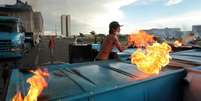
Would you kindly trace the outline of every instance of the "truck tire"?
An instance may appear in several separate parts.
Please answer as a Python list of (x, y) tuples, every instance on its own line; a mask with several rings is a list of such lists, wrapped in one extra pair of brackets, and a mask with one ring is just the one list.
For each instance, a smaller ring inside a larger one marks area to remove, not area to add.
[(20, 52), (22, 55), (23, 57), (26, 51), (26, 46), (27, 45), (23, 44), (21, 46), (21, 52)]

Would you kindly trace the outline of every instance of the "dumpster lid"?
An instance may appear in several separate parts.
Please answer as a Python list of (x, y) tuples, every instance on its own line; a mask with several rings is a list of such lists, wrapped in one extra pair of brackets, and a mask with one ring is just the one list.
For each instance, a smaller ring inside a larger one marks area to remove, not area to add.
[(185, 51), (176, 52), (171, 55), (173, 59), (175, 59), (187, 61), (193, 62), (199, 64), (201, 64), (201, 60), (200, 62), (201, 58), (201, 49), (194, 49)]
[[(77, 99), (94, 95), (95, 94), (104, 92), (108, 91), (133, 84), (134, 83), (138, 83), (144, 80), (139, 81), (137, 73), (138, 72), (134, 65), (126, 63), (115, 61), (102, 61), (100, 62), (85, 63), (75, 64), (67, 64), (53, 65), (47, 66), (50, 76), (47, 80), (48, 84), (48, 87), (43, 91), (43, 95), (48, 96), (50, 100), (57, 100), (63, 98), (68, 98), (68, 100)], [(28, 93), (27, 92), (29, 86), (26, 82), (26, 79), (30, 77), (32, 75), (28, 74), (24, 74), (18, 70), (14, 70), (12, 73), (11, 78), (8, 89), (6, 101), (10, 101), (12, 98), (16, 93), (17, 89), (19, 89), (24, 95)], [(160, 76), (167, 74), (173, 71), (161, 71)], [(159, 75), (157, 75), (150, 77), (152, 78), (159, 77)], [(61, 74), (63, 75), (58, 75), (56, 74)]]

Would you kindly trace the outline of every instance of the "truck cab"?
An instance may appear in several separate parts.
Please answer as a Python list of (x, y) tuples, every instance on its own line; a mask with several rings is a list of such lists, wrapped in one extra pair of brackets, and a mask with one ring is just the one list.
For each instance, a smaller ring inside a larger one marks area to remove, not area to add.
[(4, 16), (0, 16), (0, 59), (11, 58), (21, 58), (23, 56), (24, 50), (25, 49), (24, 46), (25, 36), (23, 31), (22, 24), (20, 19), (16, 17)]

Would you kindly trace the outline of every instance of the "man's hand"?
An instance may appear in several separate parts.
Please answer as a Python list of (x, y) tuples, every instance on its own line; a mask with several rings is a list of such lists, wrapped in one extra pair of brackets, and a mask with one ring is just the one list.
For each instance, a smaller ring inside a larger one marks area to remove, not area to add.
[(130, 42), (127, 42), (127, 43), (124, 48), (125, 49), (126, 49), (132, 45), (134, 43)]

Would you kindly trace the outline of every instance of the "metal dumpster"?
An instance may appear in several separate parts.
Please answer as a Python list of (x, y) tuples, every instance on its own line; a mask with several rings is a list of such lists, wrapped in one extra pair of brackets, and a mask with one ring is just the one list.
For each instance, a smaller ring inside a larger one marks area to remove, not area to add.
[[(201, 64), (201, 49), (190, 49), (192, 50), (188, 50), (176, 52), (171, 53), (171, 56), (173, 60), (178, 60), (185, 61), (187, 64), (187, 62), (191, 62), (193, 64)], [(134, 49), (130, 48), (132, 49), (128, 49), (121, 53), (118, 53), (119, 58), (122, 62), (123, 61), (127, 63), (131, 63), (130, 62), (129, 56), (136, 50)]]
[[(51, 101), (182, 101), (183, 93), (183, 79), (186, 74), (183, 69), (171, 69), (167, 68), (160, 72), (160, 74), (146, 77), (147, 78), (140, 79), (141, 77), (138, 73), (140, 72), (136, 70), (135, 65), (117, 61), (101, 61), (97, 62), (74, 64), (65, 64), (45, 66), (45, 68), (48, 68), (50, 76), (47, 80), (48, 86), (43, 92), (42, 96), (47, 96), (47, 99)], [(26, 82), (26, 79), (31, 76), (31, 74), (23, 73), (18, 70), (13, 70), (7, 92), (6, 101), (10, 101), (15, 94), (18, 89), (25, 95), (27, 94), (27, 90), (29, 86)], [(63, 76), (55, 75), (58, 73), (63, 73)]]
[(93, 61), (95, 56), (95, 54), (93, 50), (92, 51), (92, 46), (87, 44), (77, 44), (79, 45), (70, 44), (69, 47), (69, 63), (78, 63), (82, 62)]
[(171, 55), (173, 59), (181, 60), (186, 61), (187, 61), (197, 64), (201, 64), (201, 60), (200, 62), (201, 58), (201, 49), (191, 49), (193, 50), (188, 50), (184, 51), (176, 52)]
[(188, 82), (184, 89), (184, 101), (201, 101), (201, 85), (200, 87), (201, 79), (201, 66), (197, 66), (199, 67), (194, 67), (189, 70), (188, 69), (188, 73), (185, 79), (186, 79), (187, 83)]

